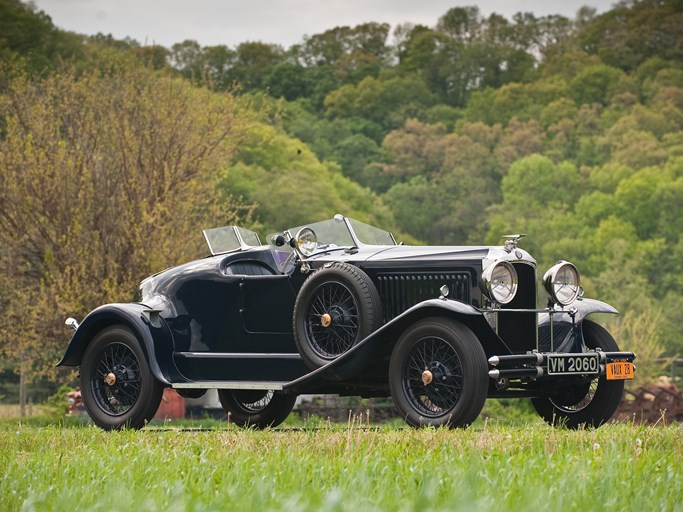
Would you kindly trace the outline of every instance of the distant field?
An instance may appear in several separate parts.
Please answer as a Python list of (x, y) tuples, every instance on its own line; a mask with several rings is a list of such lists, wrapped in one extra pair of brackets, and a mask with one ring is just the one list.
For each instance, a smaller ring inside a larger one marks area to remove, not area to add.
[(0, 426), (0, 465), (5, 473), (0, 483), (0, 510), (165, 510), (235, 510), (252, 511), (275, 510), (407, 510), (513, 511), (518, 510), (683, 510), (683, 430), (680, 426), (648, 427), (618, 424), (591, 431), (556, 430), (538, 423), (513, 427), (489, 423), (466, 430), (413, 430), (396, 426), (375, 428), (357, 422), (334, 426), (327, 424), (260, 432), (237, 430), (212, 421), (207, 429), (148, 428), (144, 430), (106, 433), (94, 428), (21, 426), (15, 421), (1, 421)]
[[(0, 420), (17, 419), (20, 417), (20, 406), (13, 404), (0, 404)], [(45, 407), (38, 405), (31, 405), (26, 405), (26, 415), (30, 417), (43, 414), (44, 413)]]

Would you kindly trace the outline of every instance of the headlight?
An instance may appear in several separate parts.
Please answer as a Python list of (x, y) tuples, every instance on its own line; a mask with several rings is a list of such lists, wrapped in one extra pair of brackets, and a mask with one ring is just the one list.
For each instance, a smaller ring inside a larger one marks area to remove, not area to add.
[(296, 236), (296, 242), (297, 246), (301, 253), (305, 256), (309, 256), (314, 253), (317, 248), (317, 236), (315, 232), (310, 228), (303, 228), (299, 230)]
[(573, 264), (566, 261), (559, 261), (556, 265), (550, 268), (545, 274), (543, 278), (544, 286), (552, 301), (562, 306), (566, 306), (574, 302), (579, 295), (580, 291), (580, 279), (578, 270)]
[(513, 300), (516, 294), (518, 286), (518, 279), (517, 274), (513, 266), (509, 263), (505, 261), (500, 261), (492, 264), (484, 270), (482, 277), (486, 292), (489, 298), (494, 302), (500, 304), (506, 304)]

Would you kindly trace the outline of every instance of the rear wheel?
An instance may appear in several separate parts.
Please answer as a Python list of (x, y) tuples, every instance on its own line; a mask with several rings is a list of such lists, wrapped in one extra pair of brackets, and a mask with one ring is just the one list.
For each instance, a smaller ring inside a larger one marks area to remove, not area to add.
[(253, 427), (259, 429), (277, 426), (285, 420), (293, 409), (296, 399), (296, 395), (286, 395), (269, 390), (217, 390), (221, 404), (228, 415), (228, 421), (242, 427)]
[(118, 325), (110, 327), (97, 334), (87, 348), (81, 364), (81, 391), (86, 409), (95, 424), (106, 430), (126, 428), (141, 428), (153, 417), (160, 404), (163, 388), (152, 374), (145, 356), (135, 335), (127, 327)]
[(445, 318), (431, 318), (419, 322), (404, 333), (395, 346), (390, 361), (389, 382), (394, 403), (408, 424), (415, 427), (430, 426), (466, 427), (475, 420), (481, 411), (486, 399), (488, 388), (487, 361), (480, 343), (470, 329), (458, 322)]
[[(608, 381), (604, 375), (587, 382), (583, 382), (556, 392), (549, 397), (533, 398), (532, 403), (539, 415), (549, 424), (575, 429), (583, 425), (596, 428), (608, 421), (614, 414), (622, 397), (624, 386), (624, 380)], [(585, 345), (590, 349), (600, 349), (604, 351), (619, 351), (619, 347), (607, 330), (595, 323), (587, 320), (582, 323)]]

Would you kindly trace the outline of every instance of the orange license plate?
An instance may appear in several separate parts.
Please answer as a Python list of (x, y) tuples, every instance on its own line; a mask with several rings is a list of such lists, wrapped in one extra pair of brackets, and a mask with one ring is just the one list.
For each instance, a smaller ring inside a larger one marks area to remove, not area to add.
[(606, 376), (607, 380), (625, 380), (634, 378), (633, 363), (629, 362), (613, 362), (606, 365)]

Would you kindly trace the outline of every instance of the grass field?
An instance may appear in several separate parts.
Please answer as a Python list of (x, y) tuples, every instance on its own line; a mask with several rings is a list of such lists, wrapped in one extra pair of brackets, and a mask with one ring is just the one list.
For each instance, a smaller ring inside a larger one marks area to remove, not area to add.
[(472, 511), (559, 510), (683, 510), (683, 429), (679, 426), (647, 427), (619, 424), (588, 431), (570, 431), (554, 429), (538, 423), (514, 426), (488, 423), (465, 430), (414, 430), (402, 427), (371, 427), (357, 420), (345, 425), (324, 424), (264, 431), (245, 431), (214, 423), (207, 429), (149, 427), (141, 431), (103, 432), (93, 427), (42, 427), (4, 420), (0, 425), (0, 466), (5, 474), (0, 482), (0, 509), (49, 511), (98, 510), (154, 510), (175, 511), (235, 510), (250, 511), (273, 510), (403, 510), (407, 511), (460, 510)]

